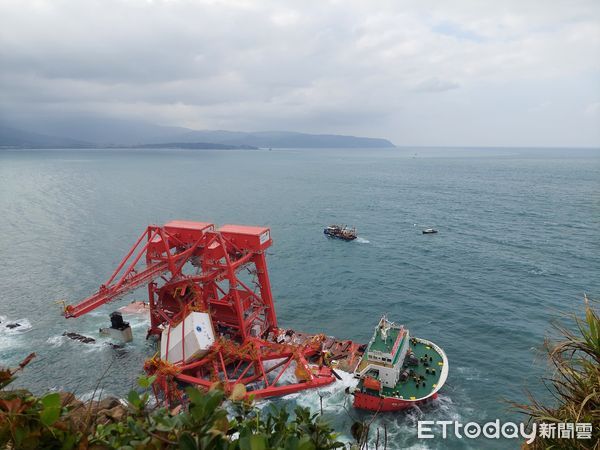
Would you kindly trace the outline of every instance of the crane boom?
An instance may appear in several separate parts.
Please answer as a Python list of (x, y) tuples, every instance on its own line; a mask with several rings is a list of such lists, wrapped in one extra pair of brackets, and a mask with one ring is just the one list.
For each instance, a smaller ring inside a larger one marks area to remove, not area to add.
[[(172, 277), (179, 275), (182, 267), (190, 258), (206, 232), (214, 230), (214, 225), (206, 223), (181, 221), (174, 221), (162, 227), (151, 225), (142, 233), (108, 280), (93, 294), (75, 305), (69, 305), (65, 307), (64, 314), (66, 318), (74, 318), (79, 317), (142, 286), (150, 283), (170, 271)], [(146, 265), (142, 267), (142, 259)]]
[(153, 281), (165, 273), (169, 270), (169, 266), (168, 262), (164, 261), (155, 263), (149, 266), (144, 270), (132, 276), (127, 278), (119, 285), (108, 286), (103, 285), (93, 294), (76, 305), (70, 305), (65, 308), (65, 316), (68, 318), (77, 318), (107, 303), (117, 299), (136, 289)]

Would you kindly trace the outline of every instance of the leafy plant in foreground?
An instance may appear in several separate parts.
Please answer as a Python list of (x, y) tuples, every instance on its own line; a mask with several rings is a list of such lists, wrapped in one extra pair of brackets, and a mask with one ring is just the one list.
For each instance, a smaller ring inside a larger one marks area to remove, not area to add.
[[(99, 402), (91, 402), (87, 405), (77, 402), (66, 405), (60, 393), (51, 393), (39, 398), (24, 390), (8, 390), (4, 389), (15, 379), (14, 374), (31, 360), (32, 356), (16, 370), (0, 369), (0, 448), (29, 449), (43, 448), (52, 449), (146, 449), (261, 450), (273, 449), (288, 450), (326, 450), (344, 447), (328, 424), (317, 414), (313, 414), (306, 408), (296, 407), (293, 417), (286, 409), (273, 408), (265, 414), (255, 407), (251, 401), (244, 400), (245, 392), (242, 385), (234, 391), (230, 398), (234, 412), (231, 418), (224, 406), (226, 398), (222, 390), (216, 388), (203, 393), (192, 387), (186, 388), (187, 409), (177, 414), (165, 408), (151, 408), (149, 388), (154, 381), (154, 377), (142, 377), (139, 381), (141, 392), (131, 391), (128, 396), (126, 406), (115, 406), (121, 413), (99, 409)], [(90, 419), (76, 421), (75, 416), (78, 411)]]
[(554, 371), (551, 377), (543, 380), (555, 400), (554, 404), (545, 404), (531, 396), (529, 404), (514, 404), (519, 411), (529, 416), (531, 423), (592, 423), (592, 439), (538, 438), (531, 444), (523, 447), (532, 450), (553, 448), (557, 449), (600, 449), (600, 315), (595, 304), (585, 297), (585, 318), (580, 318), (573, 314), (574, 331), (560, 324), (553, 325), (563, 339), (556, 341), (546, 340), (544, 347)]

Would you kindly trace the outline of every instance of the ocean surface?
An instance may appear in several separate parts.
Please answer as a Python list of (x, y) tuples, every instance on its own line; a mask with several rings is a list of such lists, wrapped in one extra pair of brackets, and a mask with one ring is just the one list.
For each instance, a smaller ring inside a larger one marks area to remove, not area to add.
[[(268, 150), (246, 151), (168, 150), (0, 150), (0, 319), (21, 323), (17, 330), (0, 329), (0, 364), (16, 364), (32, 350), (39, 355), (15, 383), (38, 393), (51, 389), (66, 389), (88, 398), (98, 385), (103, 394), (125, 394), (134, 384), (145, 358), (154, 352), (145, 339), (146, 323), (133, 316), (134, 342), (117, 351), (98, 338), (98, 329), (109, 324), (108, 314), (133, 299), (144, 299), (143, 290), (77, 319), (63, 319), (58, 301), (76, 302), (96, 290), (104, 282), (147, 224), (179, 219), (270, 226), (274, 244), (268, 252), (269, 269), (280, 325), (302, 331), (319, 332), (366, 342), (382, 313), (408, 326), (412, 334), (430, 339), (446, 350), (450, 364), (449, 379), (438, 401), (419, 410), (377, 416), (374, 424), (387, 429), (389, 448), (519, 448), (521, 441), (449, 439), (418, 440), (416, 434), (416, 420), (519, 421), (523, 418), (510, 410), (507, 400), (525, 401), (527, 388), (544, 399), (546, 392), (538, 380), (547, 368), (539, 347), (551, 332), (550, 321), (565, 312), (581, 311), (584, 293), (600, 298), (600, 150), (567, 149), (511, 149), (409, 148), (378, 150)], [(305, 405), (318, 410), (320, 393), (325, 414), (339, 431), (348, 436), (353, 419), (369, 416), (351, 409), (343, 388), (355, 382), (347, 375), (343, 380), (322, 390), (287, 396), (276, 403)], [(327, 239), (322, 228), (331, 222), (357, 226), (360, 238), (352, 242)], [(61, 337), (63, 331), (76, 331), (99, 339), (96, 344), (86, 345)], [(422, 228), (438, 228), (438, 235), (421, 235)]]

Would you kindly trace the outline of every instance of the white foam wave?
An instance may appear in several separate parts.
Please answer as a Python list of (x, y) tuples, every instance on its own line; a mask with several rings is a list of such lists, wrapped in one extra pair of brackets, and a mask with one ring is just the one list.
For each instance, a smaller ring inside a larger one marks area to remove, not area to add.
[(460, 415), (456, 406), (450, 397), (445, 395), (438, 395), (437, 399), (432, 400), (430, 404), (431, 407), (436, 409), (439, 415), (450, 418), (456, 421), (460, 419), (461, 415)]
[[(91, 400), (98, 401), (104, 399), (108, 397), (116, 397), (122, 406), (127, 406), (126, 400), (116, 395), (105, 387), (101, 387), (95, 391), (89, 391), (82, 394), (81, 395), (77, 394), (77, 398), (83, 402), (87, 402)], [(151, 402), (154, 397), (152, 394), (150, 397), (150, 407), (156, 404)]]
[[(29, 320), (25, 318), (14, 320), (2, 320), (2, 323), (0, 323), (0, 333), (6, 335), (16, 335), (24, 333), (31, 330), (32, 326)], [(7, 326), (13, 324), (18, 324), (19, 326), (11, 328)]]
[[(26, 319), (8, 320), (4, 316), (1, 324), (0, 322), (0, 360), (4, 364), (10, 365), (21, 361), (22, 357), (19, 352), (14, 352), (17, 348), (21, 349), (27, 345), (27, 341), (19, 336), (26, 333), (32, 329), (31, 323)], [(18, 324), (20, 325), (14, 328), (10, 328), (5, 325)]]
[(93, 343), (89, 343), (87, 344), (81, 343), (85, 352), (86, 353), (90, 353), (100, 351), (107, 348), (107, 345), (105, 345), (107, 341), (101, 341), (97, 340)]
[[(278, 380), (277, 385), (281, 385), (292, 384), (296, 382), (296, 377), (295, 373), (296, 367), (296, 362), (292, 361)], [(263, 365), (267, 370), (276, 365), (281, 363), (286, 359), (276, 359), (274, 360), (266, 361)], [(279, 377), (280, 371), (277, 369), (267, 375), (269, 382), (273, 382), (278, 375)]]
[(46, 343), (55, 348), (61, 347), (64, 344), (66, 337), (61, 335), (55, 335), (57, 336), (52, 336), (48, 338), (47, 337)]
[(147, 329), (149, 325), (149, 315), (148, 318), (135, 317), (131, 316), (132, 317), (126, 317), (125, 320), (128, 321), (132, 329), (136, 330), (139, 329)]
[(10, 337), (0, 335), (0, 360), (2, 360), (3, 364), (5, 364), (4, 359), (7, 356), (3, 355), (4, 351), (15, 347), (14, 342), (13, 344), (14, 339)]
[[(57, 335), (47, 338), (46, 343), (54, 348), (58, 348), (66, 344), (69, 344), (77, 347), (80, 352), (86, 353), (90, 353), (100, 351), (107, 348), (107, 344), (110, 342), (109, 340), (95, 337), (92, 337), (96, 341), (89, 343), (81, 342), (75, 339), (70, 338), (61, 334), (62, 335)], [(88, 335), (84, 335), (87, 337), (91, 337)]]
[(361, 237), (357, 237), (355, 240), (355, 242), (362, 244), (369, 244), (370, 242), (370, 241), (366, 239)]
[(77, 396), (79, 400), (83, 401), (81, 402), (86, 402), (93, 399), (98, 400), (99, 396), (99, 394), (98, 392), (90, 391), (88, 392), (87, 392)]
[(460, 374), (462, 379), (469, 381), (478, 381), (480, 380), (485, 381), (488, 379), (482, 377), (482, 373), (479, 369), (472, 367), (457, 367), (452, 369), (453, 371)]
[[(457, 407), (453, 402), (451, 398), (445, 395), (439, 395), (436, 399), (421, 407), (416, 407), (397, 412), (378, 414), (371, 424), (371, 429), (369, 437), (369, 448), (375, 448), (375, 443), (377, 439), (377, 432), (379, 428), (379, 447), (383, 445), (384, 434), (387, 433), (387, 449), (409, 448), (414, 450), (430, 448), (422, 442), (415, 443), (417, 421), (425, 419), (432, 420), (462, 420)], [(325, 416), (341, 434), (339, 438), (342, 442), (349, 443), (355, 442), (350, 434), (350, 428), (355, 420), (370, 422), (372, 415), (368, 412), (356, 410), (352, 407), (352, 396), (347, 394), (345, 389), (355, 387), (358, 381), (352, 374), (341, 371), (336, 371), (342, 379), (321, 388), (307, 390), (281, 397), (280, 401), (289, 409), (296, 405), (309, 408), (313, 412), (318, 412), (322, 409)], [(257, 408), (262, 410), (271, 406), (271, 401), (267, 399), (256, 403)]]
[(461, 416), (450, 398), (441, 394), (438, 398), (421, 407), (415, 406), (409, 409), (403, 411), (388, 413), (380, 413), (372, 422), (369, 437), (369, 448), (374, 447), (377, 439), (377, 430), (379, 430), (379, 445), (381, 446), (385, 433), (387, 433), (388, 449), (395, 449), (405, 448), (418, 449), (429, 448), (425, 443), (418, 443), (412, 444), (417, 433), (417, 424), (419, 420), (461, 420)]
[[(329, 411), (333, 412), (340, 411), (347, 402), (349, 395), (345, 393), (346, 388), (350, 388), (355, 387), (358, 381), (353, 375), (347, 372), (335, 370), (342, 379), (334, 382), (319, 389), (313, 389), (301, 392), (295, 395), (296, 404), (301, 406), (310, 408), (312, 410), (320, 409), (321, 405), (321, 397), (322, 399), (323, 411)], [(292, 396), (286, 396), (285, 400)]]

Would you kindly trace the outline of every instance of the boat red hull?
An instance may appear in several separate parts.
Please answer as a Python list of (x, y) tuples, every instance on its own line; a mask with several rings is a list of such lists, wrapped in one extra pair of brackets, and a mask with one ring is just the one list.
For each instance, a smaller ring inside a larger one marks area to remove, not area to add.
[(421, 400), (416, 401), (401, 399), (393, 397), (384, 397), (376, 396), (356, 391), (354, 394), (354, 400), (353, 405), (355, 408), (373, 411), (397, 411), (409, 408), (416, 405), (421, 405), (437, 398), (437, 393), (435, 393), (431, 396)]

